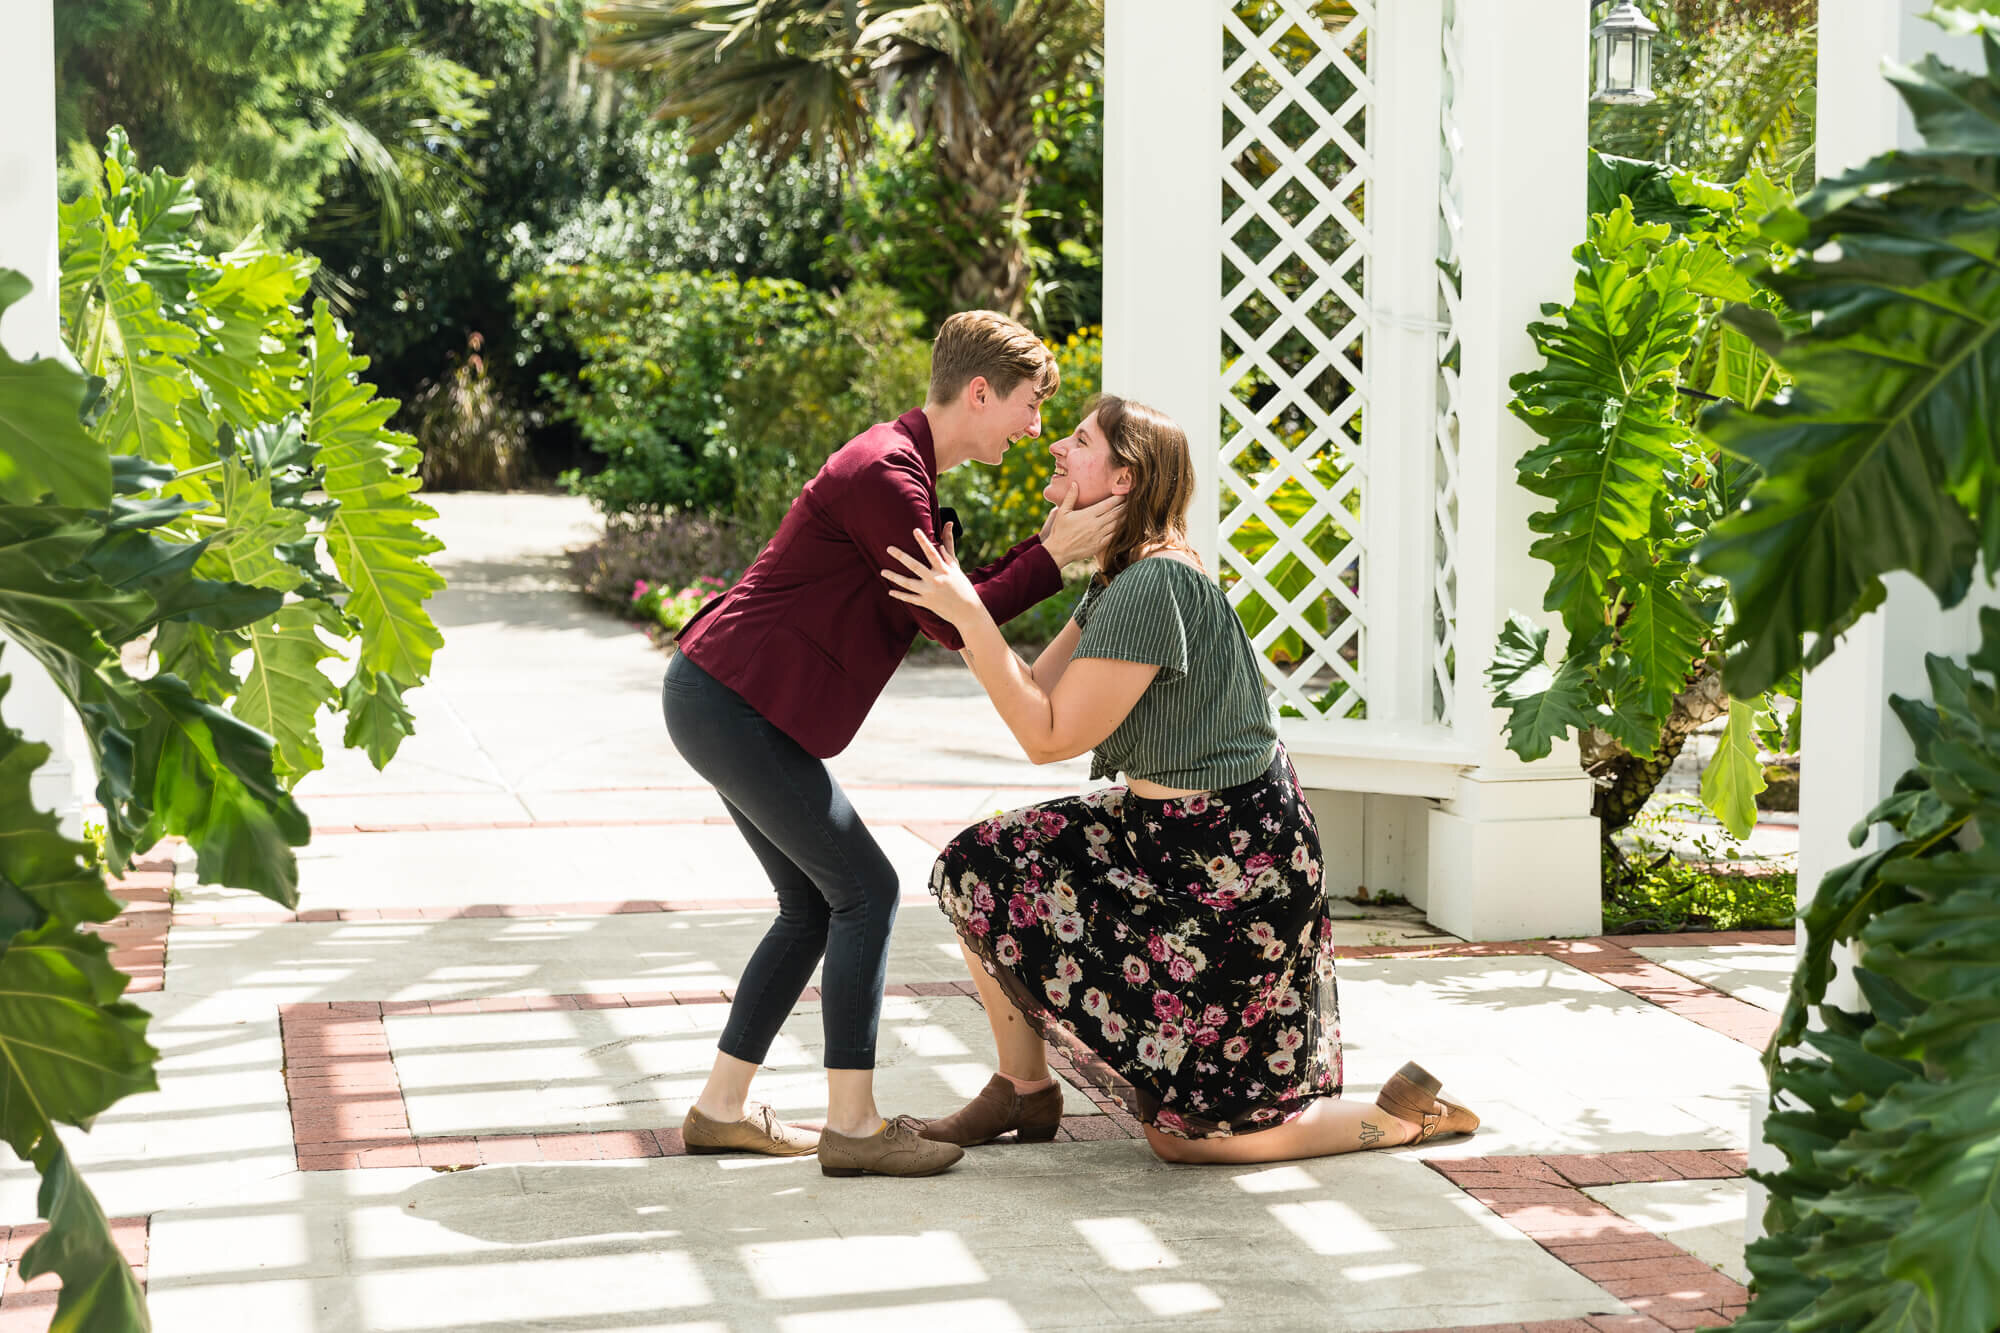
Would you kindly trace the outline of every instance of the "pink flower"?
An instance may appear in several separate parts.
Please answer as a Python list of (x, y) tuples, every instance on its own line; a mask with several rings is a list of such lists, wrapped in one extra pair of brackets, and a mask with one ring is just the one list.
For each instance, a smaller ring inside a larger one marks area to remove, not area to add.
[(990, 931), (990, 924), (987, 916), (980, 912), (974, 912), (967, 919), (967, 929), (977, 936), (986, 936)]
[(1239, 1035), (1230, 1039), (1224, 1044), (1222, 1052), (1224, 1057), (1232, 1061), (1240, 1061), (1250, 1051), (1250, 1043), (1248, 1039)]
[(996, 901), (990, 885), (980, 882), (973, 890), (972, 899), (975, 906), (983, 912), (990, 912), (994, 910)]
[(1161, 1019), (1172, 1019), (1180, 1017), (1184, 1011), (1184, 1006), (1179, 997), (1165, 991), (1156, 991), (1152, 999), (1152, 1005), (1155, 1016)]
[(1180, 1135), (1185, 1135), (1186, 1124), (1183, 1118), (1176, 1113), (1162, 1108), (1155, 1115), (1155, 1127), (1165, 1132)]
[(1168, 971), (1170, 978), (1176, 981), (1184, 982), (1192, 980), (1195, 974), (1194, 964), (1186, 958), (1177, 956), (1168, 962)]
[(1168, 948), (1164, 940), (1158, 933), (1149, 936), (1147, 947), (1151, 958), (1157, 962), (1164, 962), (1168, 957)]
[(1018, 943), (1011, 935), (1000, 935), (995, 941), (995, 956), (997, 961), (1004, 966), (1012, 966), (1021, 960), (1021, 951)]
[(1201, 1021), (1205, 1026), (1218, 1028), (1226, 1024), (1228, 1016), (1226, 1010), (1221, 1006), (1212, 1004), (1205, 1008)]
[(1010, 898), (1008, 906), (1009, 920), (1014, 927), (1024, 927), (1033, 923), (1036, 917), (1033, 906), (1025, 896), (1017, 893)]
[(1260, 852), (1251, 856), (1246, 860), (1244, 868), (1245, 872), (1253, 877), (1274, 866), (1275, 862), (1273, 857), (1267, 852)]
[(1243, 1015), (1243, 1023), (1245, 1027), (1255, 1026), (1265, 1015), (1265, 1006), (1258, 1003), (1253, 1003), (1245, 1007)]
[(1133, 955), (1128, 955), (1123, 963), (1123, 974), (1127, 982), (1135, 986), (1142, 985), (1149, 979), (1150, 970), (1145, 961)]
[(1112, 1013), (1105, 1016), (1102, 1021), (1102, 1029), (1105, 1039), (1114, 1043), (1123, 1041), (1128, 1033), (1128, 1024), (1122, 1016)]
[(1212, 1045), (1219, 1040), (1219, 1034), (1215, 1027), (1205, 1026), (1194, 1030), (1190, 1035), (1191, 1040), (1196, 1044), (1202, 1046)]
[(644, 579), (635, 580), (631, 597), (635, 600), (643, 596), (648, 591), (649, 586)]
[(1067, 1007), (1070, 1001), (1070, 990), (1067, 985), (1056, 979), (1049, 979), (1045, 984), (1045, 994), (1053, 1007), (1060, 1008)]

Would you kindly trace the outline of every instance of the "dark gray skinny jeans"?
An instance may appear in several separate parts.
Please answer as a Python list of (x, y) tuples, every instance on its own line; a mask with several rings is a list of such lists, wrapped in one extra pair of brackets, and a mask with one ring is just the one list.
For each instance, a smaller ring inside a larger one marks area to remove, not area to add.
[(887, 945), (898, 904), (897, 874), (820, 758), (815, 758), (734, 692), (680, 653), (670, 660), (662, 692), (668, 734), (681, 754), (716, 790), (774, 886), (779, 915), (746, 963), (718, 1047), (724, 1054), (761, 1065), (773, 1040), (824, 955), (821, 994), (827, 1069), (872, 1069), (886, 970)]

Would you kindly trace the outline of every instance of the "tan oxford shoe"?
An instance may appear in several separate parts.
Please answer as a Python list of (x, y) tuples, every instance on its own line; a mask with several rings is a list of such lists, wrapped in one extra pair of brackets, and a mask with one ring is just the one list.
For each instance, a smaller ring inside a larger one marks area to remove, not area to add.
[(746, 1105), (744, 1118), (733, 1122), (717, 1121), (705, 1115), (696, 1107), (689, 1107), (682, 1127), (683, 1141), (689, 1154), (704, 1155), (741, 1151), (781, 1157), (802, 1156), (813, 1152), (819, 1147), (820, 1137), (816, 1132), (790, 1125), (779, 1120), (771, 1106), (753, 1102)]

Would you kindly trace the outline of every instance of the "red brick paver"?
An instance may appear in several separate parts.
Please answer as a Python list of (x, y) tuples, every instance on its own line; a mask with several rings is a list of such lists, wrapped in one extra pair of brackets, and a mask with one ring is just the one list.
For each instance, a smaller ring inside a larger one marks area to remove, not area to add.
[[(1431, 1159), (1426, 1164), (1535, 1241), (1550, 1254), (1635, 1310), (1634, 1316), (1591, 1316), (1587, 1322), (1598, 1333), (1654, 1333), (1658, 1331), (1729, 1326), (1748, 1302), (1747, 1289), (1678, 1246), (1582, 1193), (1585, 1186), (1672, 1180), (1734, 1178), (1744, 1174), (1744, 1153), (1697, 1150), (1545, 1156)], [(1575, 1321), (1493, 1326), (1549, 1333), (1569, 1328)]]
[(127, 990), (133, 993), (159, 991), (163, 985), (169, 929), (172, 918), (171, 892), (174, 874), (171, 854), (163, 856), (157, 850), (146, 858), (133, 860), (123, 877), (107, 881), (107, 890), (124, 904), (121, 913), (109, 923), (84, 925), (83, 930), (101, 936), (110, 947), (112, 965), (132, 978)]

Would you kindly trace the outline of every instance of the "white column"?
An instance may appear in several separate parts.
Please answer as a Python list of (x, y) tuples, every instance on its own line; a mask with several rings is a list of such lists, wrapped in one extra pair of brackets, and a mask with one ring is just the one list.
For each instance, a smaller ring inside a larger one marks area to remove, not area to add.
[(1484, 678), (1500, 629), (1517, 610), (1554, 624), (1540, 609), (1549, 570), (1529, 555), (1528, 517), (1538, 502), (1516, 482), (1515, 463), (1537, 438), (1507, 411), (1510, 377), (1539, 363), (1526, 329), (1545, 302), (1566, 300), (1572, 289), (1571, 250), (1585, 235), (1589, 14), (1580, 0), (1510, 0), (1460, 6), (1464, 71), (1455, 117), (1463, 132), (1461, 477), (1456, 730), (1478, 759), (1451, 797), (1429, 815), (1428, 914), (1434, 925), (1474, 939), (1593, 934), (1601, 929), (1598, 822), (1590, 815), (1591, 783), (1577, 765), (1575, 745), (1563, 744), (1545, 761), (1526, 765), (1505, 749), (1502, 722)]
[[(0, 267), (20, 270), (35, 284), (31, 293), (0, 318), (0, 340), (15, 359), (62, 354), (57, 319), (56, 157), (53, 12), (51, 0), (17, 0), (0, 53), (0, 175)], [(38, 808), (55, 810), (72, 837), (80, 831), (79, 778), (68, 739), (72, 719), (67, 704), (37, 662), (16, 646), (0, 655), (0, 671), (14, 680), (3, 705), (7, 724), (52, 747), (51, 759), (35, 774), (31, 788)]]
[(1210, 570), (1219, 568), (1218, 468), (1220, 393), (1221, 207), (1223, 25), (1217, 0), (1107, 0), (1105, 20), (1104, 319), (1104, 390), (1145, 402), (1171, 415), (1188, 433), (1198, 481), (1191, 514), (1191, 539)]
[[(1828, 660), (1805, 677), (1805, 723), (1801, 757), (1799, 893), (1803, 908), (1827, 872), (1879, 845), (1880, 833), (1872, 830), (1862, 851), (1849, 846), (1847, 832), (1887, 795), (1915, 758), (1907, 735), (1887, 704), (1890, 693), (1926, 700), (1931, 697), (1922, 659), (1929, 652), (1964, 658), (1978, 645), (1978, 608), (2000, 600), (1980, 578), (1963, 604), (1945, 611), (1912, 575), (1889, 576), (1886, 604), (1854, 626)], [(1820, 0), (1818, 168), (1823, 179), (1852, 168), (1887, 150), (1920, 144), (1910, 112), (1882, 72), (1886, 62), (1912, 66), (1930, 53), (1964, 69), (1984, 67), (1977, 38), (1954, 38), (1922, 18), (1930, 0)], [(1752, 1108), (1752, 1165), (1769, 1170), (1782, 1169), (1783, 1155), (1762, 1140), (1763, 1101)], [(1751, 1240), (1760, 1236), (1766, 1191), (1751, 1183), (1747, 1226)], [(1844, 974), (1829, 989), (1829, 1001), (1847, 1008), (1860, 1007), (1859, 994)]]

